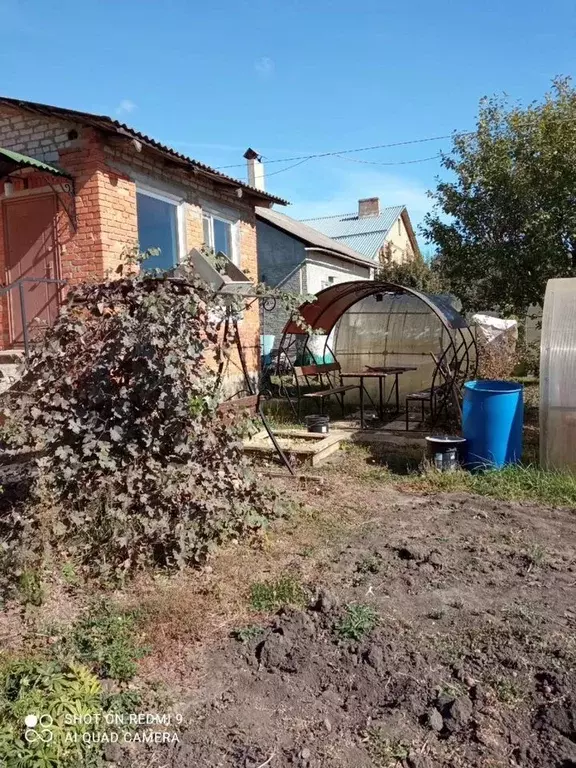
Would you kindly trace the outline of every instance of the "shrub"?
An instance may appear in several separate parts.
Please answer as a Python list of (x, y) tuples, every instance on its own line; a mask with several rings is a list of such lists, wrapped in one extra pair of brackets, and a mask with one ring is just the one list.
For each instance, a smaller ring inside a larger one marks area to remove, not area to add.
[[(75, 714), (86, 720), (100, 717), (102, 712), (101, 689), (99, 681), (89, 670), (79, 664), (69, 664), (40, 660), (13, 660), (0, 665), (0, 765), (16, 768), (27, 768), (34, 766), (45, 768), (88, 768), (99, 765), (100, 745), (82, 741), (82, 733), (99, 729), (93, 724), (72, 724), (66, 721), (66, 715)], [(30, 715), (43, 716), (36, 726), (28, 730), (24, 719)]]
[(83, 572), (104, 577), (121, 576), (151, 565), (177, 567), (202, 561), (219, 542), (230, 536), (261, 526), (275, 511), (271, 495), (258, 484), (244, 458), (238, 438), (238, 424), (230, 424), (217, 412), (220, 375), (225, 361), (226, 341), (221, 340), (221, 321), (225, 311), (208, 287), (185, 269), (180, 279), (143, 273), (74, 288), (42, 347), (33, 355), (20, 400), (9, 413), (9, 432), (18, 432), (18, 443), (43, 454), (38, 461), (40, 476), (34, 488), (38, 503), (4, 517), (0, 529), (5, 559), (18, 574), (24, 551), (39, 560), (47, 550), (63, 559), (72, 559)]

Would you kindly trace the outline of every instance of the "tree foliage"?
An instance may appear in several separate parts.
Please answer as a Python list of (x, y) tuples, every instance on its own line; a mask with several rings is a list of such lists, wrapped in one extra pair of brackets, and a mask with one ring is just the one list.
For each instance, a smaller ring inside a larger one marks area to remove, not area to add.
[(423, 292), (432, 294), (441, 292), (442, 287), (439, 275), (427, 264), (419, 253), (404, 261), (400, 262), (393, 261), (391, 248), (388, 248), (384, 255), (382, 263), (376, 275), (376, 280), (385, 281), (412, 288)]
[(437, 207), (425, 220), (425, 234), (438, 248), (436, 267), (452, 292), (462, 299), (465, 309), (488, 309), (523, 315), (530, 305), (542, 303), (547, 279), (576, 275), (576, 92), (568, 79), (557, 79), (542, 103), (534, 103), (524, 109), (497, 97), (481, 101), (476, 130), (472, 133), (454, 135), (452, 152), (442, 157), (442, 166), (456, 178), (440, 181), (432, 195)]
[(228, 536), (260, 525), (274, 512), (274, 501), (258, 484), (244, 458), (238, 428), (218, 413), (218, 371), (227, 347), (221, 336), (222, 304), (192, 272), (185, 280), (141, 273), (99, 283), (78, 286), (71, 293), (45, 343), (34, 355), (18, 406), (9, 416), (18, 427), (21, 443), (41, 453), (36, 489), (45, 502), (9, 521), (8, 539), (29, 553), (49, 549), (76, 560), (89, 574), (120, 575), (149, 565), (180, 566), (202, 560), (213, 547)]

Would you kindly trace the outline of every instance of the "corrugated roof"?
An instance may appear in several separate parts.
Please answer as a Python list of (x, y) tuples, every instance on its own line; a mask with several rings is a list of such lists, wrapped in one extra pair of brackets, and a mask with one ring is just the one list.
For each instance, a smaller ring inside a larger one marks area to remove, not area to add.
[(373, 266), (372, 260), (364, 258), (361, 253), (342, 242), (334, 240), (311, 226), (272, 209), (257, 207), (256, 212), (257, 218), (292, 235), (310, 247), (323, 249), (330, 252), (336, 256), (367, 266)]
[(372, 259), (376, 258), (379, 249), (383, 244), (386, 236), (395, 222), (405, 209), (404, 205), (384, 208), (378, 216), (369, 216), (359, 217), (357, 213), (344, 214), (303, 220), (307, 225), (316, 229), (335, 240), (344, 242), (365, 257)]
[(244, 182), (224, 174), (167, 146), (136, 130), (108, 116), (95, 114), (39, 103), (0, 96), (0, 104), (5, 104), (12, 107), (24, 109), (30, 112), (90, 126), (102, 131), (116, 135), (123, 135), (138, 140), (144, 145), (194, 170), (195, 169), (217, 181), (230, 184), (245, 189), (255, 196), (274, 202), (286, 205), (288, 201), (251, 186)]
[(46, 171), (50, 174), (70, 178), (68, 174), (61, 170), (34, 158), (22, 154), (8, 149), (0, 148), (0, 176), (6, 175), (15, 171), (23, 167), (30, 167)]

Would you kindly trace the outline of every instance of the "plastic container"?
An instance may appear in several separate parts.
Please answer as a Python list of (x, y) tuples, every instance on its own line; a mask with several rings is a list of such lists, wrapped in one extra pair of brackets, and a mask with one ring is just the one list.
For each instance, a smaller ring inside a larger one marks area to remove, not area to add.
[(262, 361), (264, 365), (270, 365), (272, 361), (272, 352), (274, 347), (275, 335), (261, 335), (261, 341)]
[(317, 433), (329, 433), (329, 416), (318, 414), (313, 415), (309, 415), (305, 417), (305, 421), (308, 432)]
[(453, 471), (457, 469), (464, 458), (466, 439), (458, 436), (439, 435), (437, 436), (427, 436), (427, 457), (429, 462), (437, 469), (441, 471)]
[(466, 466), (471, 469), (488, 468), (497, 468), (520, 461), (522, 452), (523, 406), (523, 387), (520, 383), (505, 381), (478, 380), (464, 383), (463, 417), (463, 434), (467, 441), (467, 453)]

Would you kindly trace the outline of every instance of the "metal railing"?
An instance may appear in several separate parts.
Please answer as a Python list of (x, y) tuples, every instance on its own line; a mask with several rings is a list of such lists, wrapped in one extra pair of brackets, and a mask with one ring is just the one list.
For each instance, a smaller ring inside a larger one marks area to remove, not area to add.
[(68, 281), (64, 279), (32, 277), (22, 277), (13, 282), (8, 285), (0, 287), (0, 296), (7, 295), (15, 289), (18, 289), (20, 306), (20, 313), (22, 324), (22, 332), (25, 356), (28, 361), (30, 353), (30, 342), (27, 313), (26, 314), (24, 283), (28, 283), (66, 285)]

